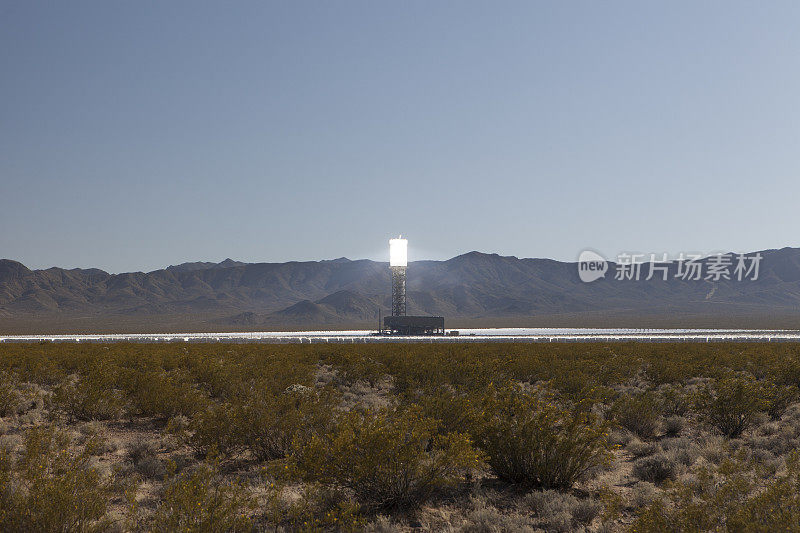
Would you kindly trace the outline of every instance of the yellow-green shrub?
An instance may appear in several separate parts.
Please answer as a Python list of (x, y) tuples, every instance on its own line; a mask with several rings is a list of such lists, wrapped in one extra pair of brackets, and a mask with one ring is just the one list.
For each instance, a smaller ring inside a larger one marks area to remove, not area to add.
[(95, 449), (91, 440), (79, 451), (71, 450), (69, 436), (50, 427), (38, 427), (28, 431), (25, 437), (23, 452), (19, 462), (14, 466), (7, 451), (0, 452), (0, 531), (103, 531), (109, 526), (104, 517), (110, 494), (110, 486), (89, 463)]
[(91, 377), (80, 376), (75, 379), (68, 379), (56, 386), (51, 397), (51, 406), (57, 412), (63, 413), (71, 420), (114, 420), (122, 416), (125, 404), (123, 394), (114, 387), (110, 376), (99, 375)]
[(692, 531), (768, 532), (777, 531), (798, 531), (800, 522), (800, 468), (796, 451), (787, 460), (786, 472), (763, 487), (759, 481), (758, 468), (740, 457), (725, 460), (718, 468), (702, 467), (697, 470), (693, 481), (673, 484), (668, 490), (664, 499), (658, 499), (642, 510), (630, 527), (630, 531), (641, 533), (662, 533)]
[(193, 432), (190, 441), (191, 446), (202, 455), (212, 454), (226, 457), (236, 454), (244, 449), (244, 439), (242, 433), (245, 427), (242, 409), (238, 406), (225, 403), (216, 403), (212, 402), (202, 411), (196, 414), (189, 424), (189, 430)]
[(435, 389), (419, 391), (418, 394), (408, 395), (405, 399), (405, 403), (417, 405), (425, 416), (439, 421), (438, 432), (442, 434), (453, 432), (469, 432), (473, 416), (472, 411), (475, 399), (470, 400), (471, 394), (455, 392), (443, 386)]
[(709, 423), (718, 429), (723, 435), (733, 438), (737, 437), (751, 426), (757, 414), (767, 407), (763, 394), (763, 388), (752, 376), (745, 374), (736, 374), (723, 377), (703, 386), (695, 396), (695, 407), (701, 416)]
[(681, 385), (666, 385), (659, 389), (659, 402), (661, 406), (663, 415), (667, 417), (674, 416), (684, 416), (690, 408), (690, 398)]
[(782, 385), (772, 382), (768, 382), (762, 385), (762, 392), (765, 403), (766, 411), (772, 420), (778, 420), (790, 405), (798, 399), (798, 390), (797, 386), (791, 385)]
[(662, 408), (658, 398), (653, 392), (646, 392), (632, 395), (623, 395), (612, 405), (612, 413), (615, 421), (623, 427), (631, 431), (641, 438), (646, 440), (653, 439), (657, 430)]
[(477, 444), (485, 452), (489, 464), (501, 479), (529, 487), (564, 490), (569, 488), (590, 468), (603, 464), (609, 459), (611, 446), (606, 438), (609, 424), (601, 420), (590, 411), (579, 406), (567, 407), (557, 404), (552, 397), (538, 390), (525, 391), (509, 386), (498, 389), (491, 388), (487, 391), (476, 419), (474, 430)]
[(303, 445), (299, 445), (291, 459), (298, 475), (306, 481), (317, 482), (334, 489), (350, 491), (359, 503), (372, 510), (415, 507), (428, 499), (432, 494), (456, 483), (459, 477), (480, 464), (480, 456), (467, 436), (454, 433), (437, 435), (437, 421), (421, 416), (418, 409), (410, 408), (402, 411), (386, 409), (375, 412), (351, 412), (342, 414), (331, 432), (313, 437)]
[(295, 487), (290, 498), (286, 496), (286, 487), (284, 483), (273, 480), (267, 482), (267, 500), (265, 517), (269, 524), (277, 529), (283, 527), (291, 531), (326, 531), (349, 532), (363, 531), (366, 520), (360, 513), (360, 506), (351, 500), (343, 497), (339, 492), (313, 483), (304, 484), (298, 499)]
[(243, 485), (236, 483), (228, 483), (219, 479), (216, 467), (203, 464), (191, 471), (184, 473), (169, 480), (165, 487), (162, 501), (153, 518), (150, 530), (157, 532), (169, 533), (178, 531), (191, 533), (251, 531), (252, 525), (249, 514), (255, 506), (254, 499)]
[(286, 392), (274, 396), (270, 391), (256, 393), (243, 405), (239, 401), (220, 403), (210, 402), (203, 411), (196, 413), (188, 426), (192, 434), (189, 442), (195, 450), (203, 455), (213, 452), (226, 457), (248, 450), (259, 460), (271, 460), (285, 457), (290, 451), (294, 441), (304, 442), (314, 435), (326, 431), (330, 426), (336, 404), (334, 397), (327, 393), (319, 393), (312, 389), (306, 392)]
[(195, 413), (203, 409), (207, 402), (206, 397), (190, 380), (190, 376), (178, 371), (167, 372), (162, 370), (146, 371), (133, 369), (126, 371), (121, 379), (133, 412), (140, 415), (167, 419), (177, 415), (191, 416)]
[(277, 395), (267, 393), (254, 396), (244, 407), (241, 416), (241, 433), (244, 447), (250, 450), (258, 460), (271, 460), (285, 457), (291, 450), (293, 442), (306, 442), (316, 435), (322, 434), (330, 428), (336, 405), (335, 399), (331, 394), (310, 389), (305, 391), (286, 391)]
[(749, 498), (747, 502), (735, 509), (727, 522), (729, 531), (773, 532), (778, 531), (800, 531), (800, 462), (796, 451), (787, 460), (787, 467), (786, 474), (771, 482), (764, 490)]

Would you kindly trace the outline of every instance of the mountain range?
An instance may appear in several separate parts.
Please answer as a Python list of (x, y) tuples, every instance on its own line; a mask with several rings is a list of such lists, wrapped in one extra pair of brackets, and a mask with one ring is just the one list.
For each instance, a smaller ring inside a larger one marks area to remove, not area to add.
[[(30, 269), (15, 260), (0, 260), (0, 333), (54, 331), (146, 331), (369, 327), (377, 323), (379, 309), (390, 309), (390, 280), (388, 263), (341, 258), (336, 260), (276, 263), (247, 263), (236, 261), (186, 263), (154, 271), (111, 274), (98, 269)], [(758, 279), (680, 279), (677, 262), (669, 264), (666, 281), (658, 275), (649, 280), (614, 279), (618, 265), (611, 263), (605, 277), (589, 283), (580, 281), (577, 263), (472, 252), (443, 261), (416, 261), (408, 267), (408, 313), (446, 316), (449, 327), (490, 326), (760, 327), (767, 328), (795, 328), (800, 326), (800, 248), (761, 251)]]

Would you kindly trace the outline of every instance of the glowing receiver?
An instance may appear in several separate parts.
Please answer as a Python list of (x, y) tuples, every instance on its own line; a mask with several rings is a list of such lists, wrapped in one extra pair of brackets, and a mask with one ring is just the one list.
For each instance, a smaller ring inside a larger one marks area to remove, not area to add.
[(399, 238), (389, 239), (390, 249), (390, 266), (393, 267), (397, 266), (402, 267), (407, 267), (407, 246), (408, 242), (407, 239)]

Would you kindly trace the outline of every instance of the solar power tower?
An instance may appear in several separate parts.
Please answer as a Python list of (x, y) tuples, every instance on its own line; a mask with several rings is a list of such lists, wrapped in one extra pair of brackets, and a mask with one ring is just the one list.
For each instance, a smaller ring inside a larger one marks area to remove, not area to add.
[(406, 275), (408, 263), (407, 256), (408, 241), (401, 236), (389, 240), (390, 248), (390, 264), (392, 284), (392, 303), (391, 316), (384, 317), (383, 325), (380, 334), (413, 336), (418, 335), (445, 335), (444, 317), (426, 316), (407, 316), (406, 309)]

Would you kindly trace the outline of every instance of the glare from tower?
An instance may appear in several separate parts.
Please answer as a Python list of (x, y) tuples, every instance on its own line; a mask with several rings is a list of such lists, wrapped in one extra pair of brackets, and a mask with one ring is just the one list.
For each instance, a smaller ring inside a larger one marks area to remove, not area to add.
[(406, 316), (406, 280), (407, 258), (407, 247), (408, 241), (400, 236), (397, 238), (389, 240), (390, 248), (390, 266), (392, 278), (392, 316)]
[(389, 240), (390, 248), (390, 267), (407, 267), (407, 249), (408, 241), (400, 236), (400, 237)]

